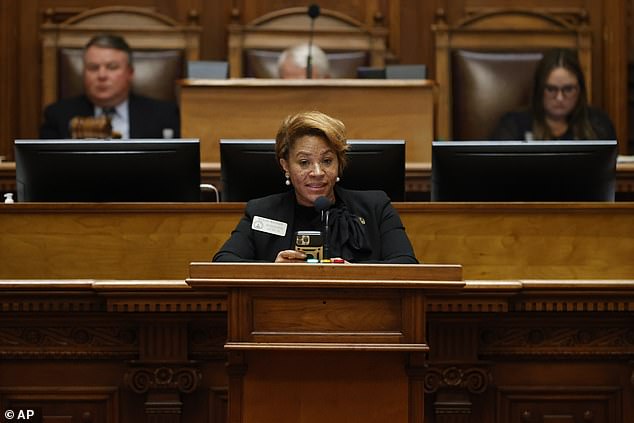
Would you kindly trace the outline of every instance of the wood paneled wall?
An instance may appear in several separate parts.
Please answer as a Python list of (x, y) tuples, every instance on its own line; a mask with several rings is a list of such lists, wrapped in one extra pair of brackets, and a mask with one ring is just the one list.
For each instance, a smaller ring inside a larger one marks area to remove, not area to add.
[[(632, 9), (633, 0), (448, 0), (359, 0), (351, 2), (342, 2), (338, 0), (320, 0), (320, 6), (342, 12), (370, 25), (380, 22), (388, 28), (390, 61), (401, 63), (426, 63), (434, 76), (433, 34), (430, 28), (434, 21), (438, 9), (443, 8), (451, 24), (478, 10), (502, 7), (531, 7), (557, 14), (565, 17), (585, 10), (593, 36), (593, 102), (609, 112), (615, 122), (620, 140), (628, 140), (627, 118), (628, 112), (627, 65), (634, 60), (632, 15), (624, 12)], [(201, 41), (201, 58), (209, 60), (225, 60), (227, 52), (226, 26), (232, 21), (247, 22), (267, 12), (291, 6), (304, 6), (313, 2), (303, 0), (144, 0), (0, 0), (0, 155), (13, 160), (13, 139), (36, 137), (41, 117), (40, 92), (41, 88), (40, 43), (39, 29), (47, 10), (55, 11), (54, 18), (60, 21), (90, 8), (123, 4), (149, 8), (185, 23), (191, 12), (195, 12), (203, 29)]]

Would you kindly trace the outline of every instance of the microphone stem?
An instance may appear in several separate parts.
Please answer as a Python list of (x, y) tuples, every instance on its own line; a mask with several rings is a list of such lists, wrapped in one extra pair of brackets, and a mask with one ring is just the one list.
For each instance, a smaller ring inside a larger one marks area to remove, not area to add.
[(324, 259), (330, 259), (329, 246), (329, 210), (325, 210), (325, 217), (323, 214), (324, 212), (322, 211), (322, 220), (324, 223), (325, 234), (324, 238), (323, 247), (323, 251)]
[(306, 67), (306, 79), (312, 79), (312, 50), (313, 38), (314, 30), (315, 18), (311, 18), (310, 29), (307, 60)]

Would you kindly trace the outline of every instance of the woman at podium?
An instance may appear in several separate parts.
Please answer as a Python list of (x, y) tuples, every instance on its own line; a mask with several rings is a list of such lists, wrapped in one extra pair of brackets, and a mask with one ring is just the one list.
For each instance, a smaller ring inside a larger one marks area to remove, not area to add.
[(384, 191), (363, 191), (346, 189), (338, 185), (347, 161), (347, 144), (344, 123), (320, 112), (313, 111), (290, 115), (283, 122), (276, 136), (276, 157), (285, 176), (289, 191), (252, 200), (247, 203), (244, 215), (227, 241), (213, 257), (213, 261), (222, 262), (254, 261), (287, 263), (320, 260), (357, 263), (418, 263), (400, 218)]

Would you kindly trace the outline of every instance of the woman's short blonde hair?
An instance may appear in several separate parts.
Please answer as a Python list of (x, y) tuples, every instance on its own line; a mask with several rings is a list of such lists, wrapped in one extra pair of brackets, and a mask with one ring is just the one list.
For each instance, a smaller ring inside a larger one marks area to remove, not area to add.
[(282, 159), (288, 160), (290, 150), (296, 141), (306, 135), (316, 136), (322, 138), (333, 150), (337, 156), (339, 167), (339, 174), (341, 174), (347, 163), (347, 158), (346, 154), (348, 149), (345, 126), (343, 122), (318, 111), (308, 111), (287, 116), (280, 127), (276, 136), (276, 154), (278, 161)]

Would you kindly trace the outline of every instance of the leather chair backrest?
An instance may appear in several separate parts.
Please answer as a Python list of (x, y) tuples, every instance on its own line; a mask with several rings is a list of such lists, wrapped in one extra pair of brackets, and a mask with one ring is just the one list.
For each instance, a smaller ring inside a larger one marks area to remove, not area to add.
[(133, 89), (137, 93), (156, 98), (168, 100), (176, 100), (176, 80), (186, 77), (186, 64), (188, 60), (198, 60), (201, 29), (192, 18), (187, 24), (178, 23), (169, 17), (141, 7), (123, 6), (106, 6), (87, 10), (57, 24), (55, 9), (48, 9), (41, 29), (42, 45), (42, 107), (62, 98), (83, 92), (83, 47), (96, 34), (113, 33), (124, 37), (133, 51), (133, 62), (135, 70)]
[[(185, 78), (185, 62), (183, 52), (178, 50), (133, 50), (134, 77), (133, 82), (133, 89), (135, 93), (158, 99), (175, 101), (177, 99), (174, 81)], [(81, 94), (84, 90), (82, 77), (83, 63), (83, 49), (64, 48), (59, 50), (59, 85), (58, 90), (59, 98), (69, 97)]]
[(259, 49), (250, 49), (245, 52), (245, 67), (243, 77), (264, 78), (277, 78), (278, 76), (277, 64), (281, 51), (274, 51)]
[[(229, 25), (228, 45), (230, 74), (231, 78), (246, 77), (277, 77), (277, 59), (284, 49), (309, 40), (310, 20), (306, 12), (306, 7), (293, 7), (275, 11), (264, 15), (246, 24), (235, 22)], [(358, 66), (376, 66), (380, 67), (385, 66), (387, 29), (379, 24), (367, 25), (339, 12), (322, 8), (320, 16), (315, 21), (313, 42), (326, 52), (329, 59), (332, 78), (355, 78)]]
[(449, 25), (442, 9), (437, 15), (437, 21), (433, 28), (435, 34), (436, 70), (434, 78), (438, 84), (438, 103), (436, 121), (436, 139), (455, 140), (481, 140), (489, 137), (500, 116), (505, 112), (515, 110), (529, 103), (532, 87), (533, 74), (544, 51), (553, 48), (568, 48), (576, 51), (587, 82), (588, 94), (590, 98), (592, 90), (590, 86), (592, 79), (591, 35), (581, 13), (578, 23), (563, 20), (556, 16), (521, 8), (509, 8), (476, 12), (453, 25)]
[(360, 51), (355, 52), (337, 52), (327, 53), (329, 61), (331, 77), (334, 78), (356, 78), (357, 74), (357, 68), (363, 66), (370, 66), (370, 58), (368, 52)]
[(453, 122), (453, 140), (484, 140), (489, 137), (503, 113), (529, 105), (533, 84), (533, 76), (537, 65), (543, 54), (539, 52), (484, 52), (461, 50), (456, 50), (452, 52)]
[[(278, 61), (281, 51), (275, 51), (255, 49), (246, 50), (245, 73), (244, 77), (267, 78), (278, 78)], [(329, 64), (331, 78), (356, 78), (358, 67), (368, 65), (369, 57), (367, 53), (363, 51), (352, 51), (348, 52), (326, 52)]]

